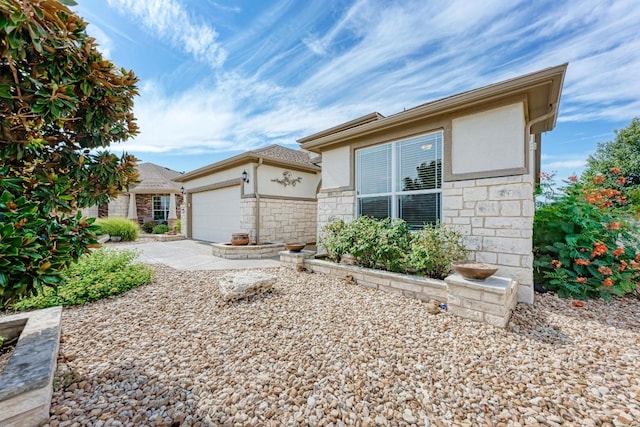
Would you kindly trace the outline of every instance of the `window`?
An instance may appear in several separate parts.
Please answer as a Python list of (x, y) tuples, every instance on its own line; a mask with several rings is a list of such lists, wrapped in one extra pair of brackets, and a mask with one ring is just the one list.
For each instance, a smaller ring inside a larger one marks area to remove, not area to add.
[(412, 229), (419, 229), (428, 223), (433, 224), (441, 219), (442, 148), (443, 132), (438, 131), (420, 136), (362, 149), (356, 151), (356, 178), (357, 216), (367, 215), (380, 219), (388, 217), (404, 219)]
[(153, 211), (152, 213), (154, 221), (161, 221), (166, 222), (168, 218), (169, 212), (170, 196), (167, 195), (163, 196), (153, 196)]

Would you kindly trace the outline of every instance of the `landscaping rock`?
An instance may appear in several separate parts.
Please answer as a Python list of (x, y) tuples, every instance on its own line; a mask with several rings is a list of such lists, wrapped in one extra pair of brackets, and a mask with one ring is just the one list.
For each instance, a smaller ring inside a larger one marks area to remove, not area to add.
[(225, 301), (236, 300), (271, 290), (275, 281), (275, 277), (271, 275), (258, 271), (242, 271), (225, 274), (219, 281), (219, 286), (222, 297)]
[(276, 279), (271, 297), (225, 304), (216, 283), (229, 271), (179, 271), (157, 264), (154, 281), (120, 296), (63, 310), (63, 333), (49, 426), (179, 425), (183, 427), (236, 425), (289, 426), (299, 425), (336, 426), (525, 426), (634, 426), (640, 418), (640, 349), (640, 300), (632, 298), (588, 302), (588, 309), (576, 307), (552, 294), (536, 295), (536, 305), (518, 304), (506, 330), (445, 314), (428, 314), (422, 301), (371, 289), (318, 273), (308, 275), (286, 267), (262, 270)]

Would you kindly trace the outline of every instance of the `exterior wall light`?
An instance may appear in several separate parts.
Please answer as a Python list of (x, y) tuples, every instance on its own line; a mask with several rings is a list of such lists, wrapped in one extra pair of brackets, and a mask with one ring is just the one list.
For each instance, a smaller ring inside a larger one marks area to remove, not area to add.
[(246, 183), (250, 183), (249, 182), (248, 174), (246, 170), (244, 170), (241, 175), (242, 176), (242, 180)]

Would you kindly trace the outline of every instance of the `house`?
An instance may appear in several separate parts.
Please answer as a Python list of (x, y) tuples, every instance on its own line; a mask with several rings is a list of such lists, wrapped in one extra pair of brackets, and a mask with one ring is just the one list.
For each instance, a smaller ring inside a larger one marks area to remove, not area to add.
[(115, 199), (107, 203), (82, 210), (83, 214), (92, 217), (119, 217), (128, 218), (136, 221), (140, 224), (152, 220), (167, 223), (171, 226), (180, 218), (180, 212), (178, 208), (182, 203), (181, 185), (173, 180), (182, 175), (181, 173), (152, 163), (143, 163), (138, 165), (139, 176), (137, 185), (131, 186), (127, 192), (121, 194)]
[(278, 145), (271, 145), (260, 149), (246, 152), (181, 175), (174, 180), (184, 186), (186, 198), (185, 214), (183, 218), (182, 229), (189, 238), (221, 243), (229, 242), (233, 233), (241, 232), (248, 233), (252, 243), (300, 242), (307, 243), (316, 242), (316, 195), (319, 187), (320, 169), (308, 152), (292, 149)]
[(567, 63), (526, 75), (424, 104), (388, 117), (373, 113), (298, 140), (302, 149), (321, 155), (322, 174), (321, 187), (318, 194), (317, 221), (318, 232), (328, 223), (339, 218), (349, 220), (361, 215), (404, 218), (414, 228), (437, 221), (457, 226), (465, 235), (466, 244), (475, 260), (500, 265), (498, 274), (519, 280), (518, 301), (533, 303), (532, 235), (534, 208), (533, 195), (540, 167), (541, 134), (554, 129)]

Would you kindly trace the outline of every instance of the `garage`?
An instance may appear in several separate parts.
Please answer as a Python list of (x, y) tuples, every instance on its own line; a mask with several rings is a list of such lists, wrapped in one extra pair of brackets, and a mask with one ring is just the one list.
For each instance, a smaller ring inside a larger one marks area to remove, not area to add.
[(230, 242), (231, 234), (240, 231), (240, 186), (232, 186), (209, 191), (195, 192), (191, 194), (191, 204), (193, 208), (191, 212), (192, 230), (192, 239), (214, 242)]

